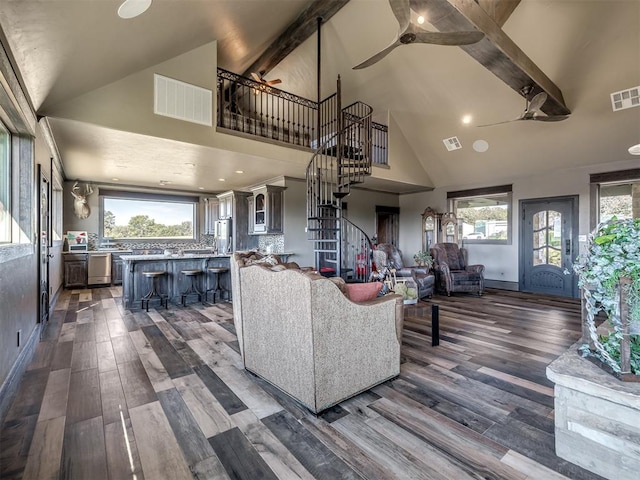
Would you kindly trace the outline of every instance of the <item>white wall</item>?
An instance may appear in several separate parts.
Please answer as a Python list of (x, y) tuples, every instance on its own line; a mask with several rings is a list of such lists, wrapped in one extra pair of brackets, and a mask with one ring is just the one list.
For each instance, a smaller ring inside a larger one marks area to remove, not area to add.
[[(513, 183), (512, 222), (512, 245), (467, 245), (469, 263), (480, 263), (485, 265), (485, 278), (490, 280), (518, 282), (519, 241), (520, 217), (518, 213), (520, 200), (573, 195), (579, 195), (579, 235), (586, 235), (590, 229), (589, 221), (590, 215), (590, 195), (589, 174), (636, 168), (640, 167), (640, 161), (634, 160), (594, 165), (577, 168), (557, 170), (553, 175), (545, 175), (514, 178), (510, 181), (500, 180), (499, 185)], [(430, 192), (402, 195), (400, 199), (401, 215), (400, 226), (400, 247), (403, 251), (405, 261), (412, 263), (411, 255), (422, 248), (421, 225), (421, 214), (428, 205), (440, 212), (448, 211), (447, 192), (457, 190), (495, 186), (487, 184), (474, 185), (455, 185), (437, 188)]]

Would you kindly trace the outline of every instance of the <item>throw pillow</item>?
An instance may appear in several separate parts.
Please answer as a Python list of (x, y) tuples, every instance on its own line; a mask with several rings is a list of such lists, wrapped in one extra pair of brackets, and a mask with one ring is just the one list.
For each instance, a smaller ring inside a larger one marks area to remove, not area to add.
[(348, 283), (344, 285), (346, 297), (355, 303), (368, 301), (376, 298), (379, 292), (383, 288), (383, 283), (379, 282), (370, 282), (368, 283)]

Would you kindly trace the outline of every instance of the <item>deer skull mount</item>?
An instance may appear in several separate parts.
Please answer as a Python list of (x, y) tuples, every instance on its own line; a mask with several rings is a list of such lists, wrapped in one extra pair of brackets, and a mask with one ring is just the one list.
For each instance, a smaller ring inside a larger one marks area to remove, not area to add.
[(76, 181), (71, 191), (71, 193), (74, 198), (74, 202), (73, 206), (75, 215), (80, 219), (84, 219), (88, 218), (90, 214), (90, 210), (89, 206), (87, 202), (87, 197), (94, 192), (93, 191), (92, 187), (88, 184), (85, 185), (84, 193), (83, 191), (82, 193), (77, 181)]

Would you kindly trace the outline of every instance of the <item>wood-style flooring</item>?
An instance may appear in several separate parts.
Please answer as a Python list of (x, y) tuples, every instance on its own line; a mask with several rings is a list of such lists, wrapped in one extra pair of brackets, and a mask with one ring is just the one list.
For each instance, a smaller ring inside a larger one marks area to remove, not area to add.
[[(406, 307), (401, 375), (316, 417), (287, 396), (243, 369), (234, 328), (231, 304), (177, 306), (147, 311), (122, 309), (120, 287), (63, 292), (18, 390), (17, 397), (0, 425), (0, 479), (149, 479), (428, 479), (593, 479), (601, 478), (557, 457), (554, 452), (553, 384), (546, 379), (544, 368), (581, 336), (578, 301), (492, 290), (482, 297), (460, 294)], [(440, 346), (431, 347), (431, 303), (440, 305)]]

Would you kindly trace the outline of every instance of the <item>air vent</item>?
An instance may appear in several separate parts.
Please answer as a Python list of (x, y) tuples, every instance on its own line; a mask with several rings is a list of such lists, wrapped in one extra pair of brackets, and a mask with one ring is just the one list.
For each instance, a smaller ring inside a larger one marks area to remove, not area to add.
[(617, 92), (611, 93), (611, 99), (613, 111), (617, 111), (629, 108), (634, 107), (640, 106), (640, 86), (629, 89)]
[(160, 115), (187, 121), (208, 126), (212, 126), (212, 94), (211, 90), (206, 89), (156, 74), (154, 76), (154, 113)]
[(454, 136), (446, 139), (443, 139), (443, 143), (444, 143), (448, 151), (452, 151), (454, 150), (461, 149), (462, 147), (460, 142), (458, 138)]

